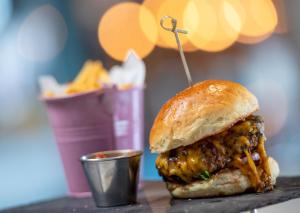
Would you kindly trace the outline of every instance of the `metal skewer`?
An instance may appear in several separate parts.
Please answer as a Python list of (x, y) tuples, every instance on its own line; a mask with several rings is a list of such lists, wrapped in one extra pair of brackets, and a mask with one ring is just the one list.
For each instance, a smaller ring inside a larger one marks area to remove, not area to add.
[[(176, 28), (177, 26), (177, 21), (175, 18), (168, 16), (163, 16), (160, 21), (160, 24), (162, 28), (168, 31), (170, 31), (174, 33), (176, 41), (179, 51), (180, 55), (184, 68), (187, 78), (189, 86), (193, 86), (191, 85), (193, 84), (190, 72), (185, 58), (184, 53), (179, 37), (178, 33), (188, 34), (188, 31)], [(164, 21), (167, 19), (171, 19), (172, 28), (168, 27), (167, 28), (164, 24)]]

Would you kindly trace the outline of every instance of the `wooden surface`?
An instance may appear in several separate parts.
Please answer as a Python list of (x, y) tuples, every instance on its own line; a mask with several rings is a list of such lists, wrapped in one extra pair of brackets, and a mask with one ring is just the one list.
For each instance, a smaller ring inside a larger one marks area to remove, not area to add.
[(172, 199), (165, 188), (164, 183), (160, 182), (145, 182), (143, 190), (139, 191), (138, 197), (138, 203), (132, 205), (107, 208), (96, 208), (93, 202), (92, 198), (75, 199), (66, 197), (49, 201), (1, 211), (1, 213), (16, 213), (20, 212), (25, 213), (29, 212), (38, 213), (51, 213), (98, 212), (104, 213), (127, 212), (140, 212), (144, 213), (151, 212), (168, 212), (172, 213), (181, 212), (199, 212), (203, 213), (207, 212), (211, 213), (216, 212), (235, 212), (246, 211), (251, 209), (258, 208), (300, 197), (300, 177), (280, 177), (277, 186), (274, 191), (261, 194), (252, 193), (226, 197), (203, 199), (193, 199), (189, 200), (179, 199)]

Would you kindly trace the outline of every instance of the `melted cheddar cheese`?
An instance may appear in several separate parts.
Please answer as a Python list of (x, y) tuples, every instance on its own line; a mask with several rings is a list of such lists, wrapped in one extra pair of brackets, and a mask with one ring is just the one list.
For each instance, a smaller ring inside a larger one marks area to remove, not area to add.
[[(244, 120), (239, 122), (230, 128), (216, 135), (208, 137), (188, 146), (182, 147), (160, 154), (156, 161), (156, 167), (165, 180), (183, 184), (189, 183), (201, 179), (203, 172), (215, 174), (225, 168), (234, 169), (239, 169), (243, 174), (247, 175), (254, 189), (259, 192), (269, 189), (272, 187), (270, 180), (270, 170), (267, 161), (267, 155), (264, 146), (266, 139), (263, 132), (263, 120), (258, 116), (250, 116)], [(259, 155), (259, 158), (254, 161), (252, 157), (253, 154)]]

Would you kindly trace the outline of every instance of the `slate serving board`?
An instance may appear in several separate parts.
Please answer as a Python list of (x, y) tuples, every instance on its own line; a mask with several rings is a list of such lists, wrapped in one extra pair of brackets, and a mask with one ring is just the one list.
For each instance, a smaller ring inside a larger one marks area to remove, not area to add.
[(252, 193), (227, 197), (200, 199), (193, 199), (189, 200), (181, 199), (172, 199), (165, 188), (164, 183), (160, 182), (144, 182), (144, 189), (139, 192), (139, 196), (138, 203), (126, 206), (113, 207), (109, 208), (96, 208), (93, 202), (92, 198), (87, 198), (79, 199), (66, 197), (49, 201), (14, 208), (1, 211), (1, 213), (16, 213), (20, 212), (25, 213), (29, 212), (38, 213), (42, 212), (45, 213), (50, 213), (98, 212), (104, 213), (127, 212), (140, 212), (144, 213), (153, 212), (168, 212), (172, 213), (183, 212), (199, 212), (203, 213), (207, 212), (211, 213), (218, 212), (234, 212), (247, 211), (249, 210), (283, 202), (288, 200), (300, 197), (300, 177), (280, 177), (278, 180), (277, 186), (273, 191), (259, 194)]

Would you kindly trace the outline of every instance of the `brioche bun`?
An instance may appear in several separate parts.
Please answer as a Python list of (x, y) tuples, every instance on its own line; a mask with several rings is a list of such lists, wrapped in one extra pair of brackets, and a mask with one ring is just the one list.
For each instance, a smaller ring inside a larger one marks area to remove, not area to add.
[(162, 153), (182, 146), (186, 146), (194, 143), (204, 138), (221, 132), (229, 128), (239, 121), (255, 112), (259, 108), (257, 98), (240, 84), (229, 81), (221, 80), (208, 80), (206, 81), (200, 82), (182, 91), (165, 103), (159, 112), (155, 120), (150, 133), (150, 148), (152, 152)]

